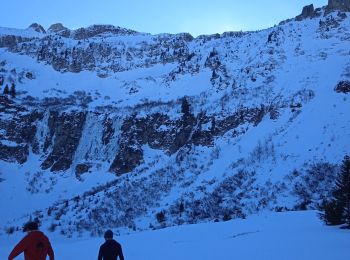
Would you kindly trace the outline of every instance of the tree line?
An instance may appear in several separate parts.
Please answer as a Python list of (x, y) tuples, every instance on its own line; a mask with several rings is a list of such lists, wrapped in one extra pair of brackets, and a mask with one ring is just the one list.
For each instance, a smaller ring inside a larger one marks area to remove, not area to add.
[(13, 98), (17, 97), (16, 96), (16, 88), (14, 83), (12, 83), (10, 89), (7, 84), (5, 86), (3, 91), (3, 95), (9, 95)]
[(340, 172), (336, 178), (335, 182), (335, 186), (332, 193), (332, 197), (327, 199), (323, 203), (323, 211), (320, 216), (327, 225), (341, 225), (342, 228), (350, 228), (350, 158), (347, 154), (343, 159)]

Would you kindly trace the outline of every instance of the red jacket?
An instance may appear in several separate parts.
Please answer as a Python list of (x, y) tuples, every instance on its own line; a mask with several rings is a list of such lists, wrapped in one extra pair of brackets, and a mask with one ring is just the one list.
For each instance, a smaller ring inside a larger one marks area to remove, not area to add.
[(49, 255), (50, 260), (54, 260), (54, 253), (49, 240), (41, 231), (32, 231), (27, 235), (17, 244), (9, 255), (8, 260), (11, 260), (23, 252), (24, 252), (24, 256), (25, 260), (46, 260), (46, 256)]

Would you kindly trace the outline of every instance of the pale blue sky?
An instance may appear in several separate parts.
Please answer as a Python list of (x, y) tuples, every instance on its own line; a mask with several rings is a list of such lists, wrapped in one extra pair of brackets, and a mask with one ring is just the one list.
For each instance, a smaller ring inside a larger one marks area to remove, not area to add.
[(27, 28), (32, 22), (37, 22), (47, 28), (53, 23), (60, 22), (67, 27), (74, 29), (94, 24), (111, 24), (153, 34), (168, 32), (169, 33), (189, 32), (195, 36), (203, 34), (221, 33), (225, 31), (255, 30), (267, 28), (285, 19), (294, 17), (300, 13), (303, 6), (313, 3), (316, 8), (327, 4), (328, 0), (143, 0), (26, 0), (2, 0), (0, 5), (1, 9), (0, 16), (0, 27)]

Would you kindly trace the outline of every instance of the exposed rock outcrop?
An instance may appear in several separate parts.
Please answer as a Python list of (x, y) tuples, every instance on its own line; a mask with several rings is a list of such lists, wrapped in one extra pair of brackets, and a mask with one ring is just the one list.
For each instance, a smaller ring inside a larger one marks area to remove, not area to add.
[[(182, 99), (181, 116), (176, 119), (171, 119), (168, 115), (157, 112), (144, 117), (139, 117), (135, 114), (123, 119), (121, 129), (116, 129), (112, 118), (106, 117), (101, 119), (101, 128), (100, 143), (92, 149), (101, 151), (103, 160), (110, 162), (110, 171), (119, 175), (130, 172), (143, 162), (144, 145), (148, 145), (151, 149), (160, 150), (171, 156), (185, 146), (197, 145), (209, 147), (213, 145), (215, 136), (220, 136), (244, 123), (250, 123), (257, 126), (269, 110), (263, 106), (249, 109), (243, 107), (230, 116), (216, 120), (214, 115), (210, 116), (200, 113), (196, 116), (192, 114), (187, 99)], [(0, 119), (0, 126), (3, 130), (0, 135), (0, 159), (7, 161), (15, 161), (22, 164), (26, 162), (30, 149), (36, 154), (40, 154), (43, 160), (41, 166), (44, 170), (49, 169), (54, 172), (67, 170), (74, 166), (77, 177), (90, 170), (93, 166), (84, 155), (73, 166), (73, 159), (78, 147), (81, 142), (85, 142), (82, 138), (82, 133), (86, 125), (87, 112), (81, 110), (66, 112), (61, 112), (51, 109), (57, 106), (57, 102), (48, 103), (44, 101), (31, 107), (19, 106), (5, 96), (1, 96), (0, 103), (0, 113), (13, 116)], [(107, 146), (114, 146), (120, 148), (113, 150), (114, 154), (106, 153), (115, 158), (105, 158), (103, 154)], [(235, 131), (234, 136), (240, 135), (240, 131)], [(61, 100), (61, 108), (66, 105)], [(42, 126), (38, 129), (39, 120)], [(97, 120), (92, 116), (89, 120)], [(38, 111), (37, 107), (45, 108)], [(113, 138), (117, 132), (118, 138)], [(87, 146), (92, 145), (87, 142)]]
[(48, 29), (47, 32), (50, 32), (55, 33), (59, 32), (63, 30), (68, 30), (68, 28), (64, 27), (62, 23), (54, 23), (56, 24), (52, 24)]
[(300, 21), (307, 18), (311, 18), (314, 14), (315, 9), (314, 8), (313, 4), (309, 4), (311, 5), (304, 6), (302, 12), (299, 16), (296, 17), (296, 20)]
[[(167, 115), (158, 112), (144, 117), (139, 117), (135, 114), (123, 119), (121, 129), (115, 129), (115, 124), (111, 118), (102, 118), (100, 123), (102, 127), (100, 135), (101, 139), (93, 149), (101, 152), (101, 159), (110, 163), (110, 171), (120, 175), (130, 172), (143, 162), (144, 145), (148, 145), (151, 149), (160, 150), (169, 155), (175, 154), (184, 146), (197, 145), (211, 147), (216, 136), (220, 136), (244, 123), (250, 123), (256, 126), (269, 111), (263, 106), (256, 108), (248, 109), (242, 108), (230, 116), (216, 120), (214, 115), (210, 116), (200, 113), (196, 116), (191, 113), (188, 103), (183, 101), (181, 116), (176, 119), (172, 119)], [(57, 104), (44, 101), (31, 107), (18, 105), (5, 96), (0, 96), (0, 112), (7, 116), (0, 119), (0, 160), (15, 161), (21, 164), (26, 162), (30, 150), (36, 154), (40, 154), (43, 160), (41, 166), (43, 170), (49, 169), (54, 172), (67, 170), (74, 166), (77, 177), (90, 170), (94, 166), (89, 161), (88, 156), (77, 150), (81, 142), (87, 142), (81, 138), (86, 124), (87, 113), (83, 109), (64, 112), (52, 110)], [(78, 152), (82, 153), (80, 160), (73, 162), (74, 156)], [(120, 147), (113, 150), (111, 155), (109, 147)], [(235, 131), (234, 136), (239, 135), (240, 131)], [(38, 110), (38, 106), (42, 108), (49, 105), (43, 110)], [(87, 143), (86, 146), (90, 147), (93, 143)], [(95, 117), (88, 117), (92, 120), (96, 120)], [(117, 132), (118, 138), (114, 137)], [(105, 158), (106, 154), (110, 158)]]
[(350, 91), (350, 81), (346, 80), (342, 81), (340, 81), (335, 88), (335, 91), (338, 93), (349, 93)]
[(38, 23), (34, 23), (30, 25), (29, 28), (30, 28), (37, 32), (42, 33), (46, 33), (45, 29), (39, 24)]
[(47, 31), (49, 33), (54, 33), (64, 37), (69, 37), (71, 33), (71, 31), (61, 23), (55, 23), (50, 26)]
[(80, 179), (83, 174), (88, 172), (92, 166), (91, 164), (87, 163), (82, 163), (77, 165), (76, 165), (75, 169), (75, 173), (77, 178)]
[[(131, 171), (141, 164), (143, 160), (143, 153), (142, 146), (147, 144), (150, 148), (161, 150), (170, 155), (176, 153), (183, 147), (187, 145), (199, 145), (209, 147), (213, 145), (215, 136), (220, 136), (244, 123), (251, 123), (256, 126), (269, 111), (263, 106), (255, 108), (249, 109), (242, 108), (231, 116), (226, 117), (225, 119), (217, 120), (212, 116), (209, 117), (202, 113), (196, 116), (192, 115), (189, 111), (185, 111), (179, 120), (172, 120), (166, 115), (158, 113), (150, 115), (144, 118), (137, 118), (135, 115), (125, 120), (121, 129), (120, 148), (110, 168), (110, 171), (120, 175)], [(241, 132), (235, 131), (234, 134), (238, 136)]]
[[(17, 53), (22, 53), (51, 65), (55, 70), (63, 72), (69, 71), (77, 73), (83, 70), (94, 71), (101, 71), (100, 75), (104, 75), (104, 72), (118, 72), (137, 68), (148, 67), (157, 64), (164, 64), (176, 62), (184, 60), (189, 57), (188, 48), (188, 42), (194, 40), (190, 34), (164, 35), (156, 36), (153, 41), (148, 42), (144, 41), (132, 47), (127, 47), (124, 43), (119, 41), (114, 43), (90, 40), (83, 43), (82, 39), (88, 39), (102, 35), (100, 34), (134, 35), (139, 34), (134, 31), (112, 26), (92, 26), (87, 28), (82, 28), (75, 31), (63, 30), (55, 34), (50, 34), (42, 38), (34, 38), (23, 44), (20, 43), (26, 40), (15, 36), (0, 37), (0, 47), (8, 47), (10, 51)], [(56, 36), (69, 37), (79, 40), (77, 44), (73, 46)]]
[(30, 111), (23, 107), (16, 104), (5, 96), (0, 96), (0, 111), (3, 116), (0, 119), (0, 160), (22, 163), (26, 161), (29, 154), (29, 147), (31, 146), (35, 147), (36, 121), (42, 119), (42, 114), (36, 110)]
[(350, 0), (328, 0), (327, 11), (339, 10), (345, 12), (350, 12)]
[(69, 169), (71, 166), (73, 157), (80, 140), (84, 123), (85, 123), (86, 113), (78, 111), (74, 111), (71, 113), (64, 113), (60, 114), (59, 112), (52, 111), (49, 118), (48, 123), (50, 134), (46, 138), (45, 145), (44, 149), (46, 150), (50, 147), (52, 147), (52, 150), (46, 159), (41, 165), (42, 169), (46, 169), (50, 168), (51, 171), (61, 171)]
[(16, 49), (18, 45), (19, 44), (23, 42), (27, 42), (31, 40), (30, 38), (23, 37), (19, 36), (9, 35), (3, 35), (5, 36), (0, 36), (0, 48), (8, 48), (12, 50)]
[(16, 162), (20, 164), (26, 162), (28, 154), (29, 154), (29, 149), (28, 145), (17, 145), (15, 146), (11, 145), (7, 145), (0, 143), (0, 156), (1, 160), (11, 162)]
[(105, 33), (111, 33), (117, 35), (135, 35), (139, 33), (137, 32), (132, 30), (114, 26), (112, 25), (95, 25), (85, 28), (81, 28), (74, 31), (73, 31), (72, 35), (74, 39), (79, 40), (86, 39)]

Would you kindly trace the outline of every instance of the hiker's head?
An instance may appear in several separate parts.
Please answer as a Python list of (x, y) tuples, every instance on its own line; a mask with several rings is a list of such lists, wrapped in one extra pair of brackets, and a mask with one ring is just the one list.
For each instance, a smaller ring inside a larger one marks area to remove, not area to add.
[(28, 232), (38, 230), (38, 223), (33, 221), (31, 221), (27, 222), (23, 227), (23, 231), (25, 232)]
[(107, 240), (114, 238), (113, 237), (113, 231), (111, 230), (107, 230), (104, 234), (104, 238)]

